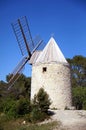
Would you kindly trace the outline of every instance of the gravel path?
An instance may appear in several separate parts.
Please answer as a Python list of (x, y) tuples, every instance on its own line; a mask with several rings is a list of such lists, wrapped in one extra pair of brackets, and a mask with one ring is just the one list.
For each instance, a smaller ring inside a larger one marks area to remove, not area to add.
[[(54, 121), (60, 121), (61, 123), (59, 130), (65, 130), (63, 129), (68, 130), (86, 130), (86, 111), (84, 110), (54, 110), (51, 112), (55, 114), (52, 114), (51, 118), (53, 122)], [(55, 130), (57, 130), (56, 127)]]

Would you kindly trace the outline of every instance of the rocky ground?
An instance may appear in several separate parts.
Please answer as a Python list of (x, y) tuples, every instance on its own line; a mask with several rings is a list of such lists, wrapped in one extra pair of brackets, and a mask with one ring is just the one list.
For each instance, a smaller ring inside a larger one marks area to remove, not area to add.
[(51, 120), (54, 121), (60, 121), (60, 125), (59, 128), (57, 127), (53, 130), (86, 130), (86, 111), (84, 110), (55, 110), (51, 111), (52, 113)]

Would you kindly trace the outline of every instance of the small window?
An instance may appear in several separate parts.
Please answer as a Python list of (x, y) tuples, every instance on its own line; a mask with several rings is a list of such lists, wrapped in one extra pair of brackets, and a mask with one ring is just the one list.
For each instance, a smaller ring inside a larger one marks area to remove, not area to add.
[(47, 67), (43, 67), (43, 72), (46, 72), (47, 71)]

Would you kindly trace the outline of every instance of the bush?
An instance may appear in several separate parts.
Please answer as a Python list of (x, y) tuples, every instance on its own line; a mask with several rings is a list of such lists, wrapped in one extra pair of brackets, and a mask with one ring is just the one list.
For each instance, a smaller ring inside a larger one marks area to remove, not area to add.
[(10, 118), (16, 118), (24, 115), (30, 112), (30, 107), (31, 109), (30, 103), (26, 98), (22, 97), (18, 100), (16, 100), (9, 98), (3, 101), (3, 112)]
[(48, 114), (48, 110), (51, 103), (49, 97), (49, 95), (45, 92), (43, 88), (41, 88), (37, 94), (36, 96), (35, 94), (31, 107), (32, 108), (28, 119), (32, 122), (34, 122), (34, 123), (39, 121), (43, 121), (44, 119), (49, 118)]
[(41, 121), (42, 121), (46, 118), (48, 118), (48, 115), (45, 113), (40, 111), (36, 108), (33, 108), (29, 116), (29, 121), (33, 123), (35, 123)]
[(86, 109), (86, 87), (76, 87), (74, 88), (73, 89), (73, 104), (76, 108), (76, 109), (80, 110), (81, 109)]
[(16, 101), (15, 101), (12, 99), (8, 99), (4, 101), (3, 106), (3, 112), (10, 118), (15, 118), (17, 116), (16, 109)]
[(22, 97), (17, 101), (16, 106), (16, 111), (17, 115), (22, 116), (20, 115), (24, 115), (30, 112), (31, 110), (30, 111), (31, 107), (30, 109), (30, 103), (26, 98)]
[(36, 93), (38, 94), (34, 96), (34, 102), (33, 100), (34, 104), (38, 105), (39, 110), (42, 112), (48, 113), (46, 112), (48, 111), (50, 104), (51, 106), (51, 103), (49, 97), (49, 96), (46, 91), (45, 92), (43, 88), (40, 88), (38, 93)]
[(49, 97), (49, 95), (45, 92), (43, 88), (41, 88), (37, 94), (38, 95), (35, 95), (32, 103), (30, 103), (28, 99), (22, 96), (20, 96), (20, 99), (16, 100), (12, 98), (8, 98), (2, 102), (3, 106), (2, 108), (2, 104), (0, 109), (6, 114), (6, 115), (8, 119), (17, 118), (23, 116), (25, 116), (26, 119), (31, 122), (35, 122), (42, 121), (46, 118), (48, 118), (48, 110), (51, 103)]

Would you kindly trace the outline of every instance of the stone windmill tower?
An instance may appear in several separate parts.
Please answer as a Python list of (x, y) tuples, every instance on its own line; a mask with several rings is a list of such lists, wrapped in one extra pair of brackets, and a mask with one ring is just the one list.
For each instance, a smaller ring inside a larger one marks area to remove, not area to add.
[(54, 108), (63, 109), (66, 107), (71, 107), (71, 81), (70, 68), (68, 63), (64, 57), (60, 49), (53, 38), (51, 38), (43, 50), (44, 51), (37, 51), (37, 50), (39, 46), (42, 42), (42, 40), (38, 38), (35, 39), (37, 40), (33, 40), (32, 37), (27, 21), (26, 16), (25, 16), (18, 19), (13, 23), (12, 24), (13, 29), (18, 42), (19, 47), (21, 51), (21, 53), (23, 57), (22, 59), (11, 74), (11, 77), (8, 83), (9, 90), (14, 84), (17, 80), (21, 74), (26, 63), (28, 63), (32, 64), (32, 74), (31, 93), (31, 99), (33, 99), (34, 95), (38, 92), (41, 87), (42, 87), (46, 90), (50, 97), (52, 102), (51, 108)]
[(38, 92), (41, 87), (48, 93), (50, 98), (52, 102), (51, 106), (50, 106), (51, 108), (64, 109), (67, 107), (71, 107), (72, 103), (71, 94), (71, 78), (70, 69), (69, 65), (61, 51), (54, 39), (54, 38), (51, 37), (49, 41), (43, 50), (44, 51), (36, 52), (35, 52), (31, 58), (30, 63), (32, 63), (32, 75), (31, 92), (31, 99), (33, 99), (34, 95)]

